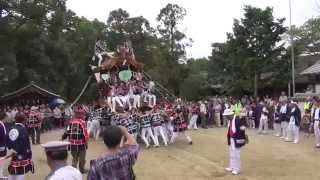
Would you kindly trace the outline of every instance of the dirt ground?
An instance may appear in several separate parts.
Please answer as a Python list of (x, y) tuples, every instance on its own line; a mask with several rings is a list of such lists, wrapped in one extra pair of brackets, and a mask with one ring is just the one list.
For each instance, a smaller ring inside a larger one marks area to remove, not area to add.
[[(314, 137), (306, 138), (301, 134), (301, 140), (300, 144), (293, 144), (281, 141), (280, 139), (271, 135), (257, 135), (255, 130), (248, 130), (250, 142), (246, 147), (242, 148), (241, 158), (242, 160), (242, 174), (238, 176), (234, 176), (224, 171), (224, 167), (228, 164), (228, 154), (225, 135), (226, 128), (192, 131), (188, 131), (194, 141), (194, 145), (188, 145), (183, 138), (179, 138), (175, 144), (165, 147), (146, 149), (142, 145), (138, 160), (134, 168), (138, 180), (214, 180), (294, 180), (320, 180), (320, 150), (314, 149)], [(35, 174), (28, 174), (27, 180), (43, 179), (49, 172), (43, 150), (38, 145), (33, 147), (33, 159), (35, 163)], [(91, 141), (89, 144), (89, 149), (87, 153), (87, 166), (89, 169), (89, 160), (95, 158), (105, 150), (105, 147), (101, 141)], [(63, 131), (54, 131), (42, 135), (42, 142), (59, 139)]]

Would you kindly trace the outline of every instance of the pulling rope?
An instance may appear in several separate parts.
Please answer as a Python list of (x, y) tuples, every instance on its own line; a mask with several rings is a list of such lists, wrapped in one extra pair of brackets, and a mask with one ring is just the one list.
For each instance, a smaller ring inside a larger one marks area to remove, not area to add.
[(80, 93), (77, 97), (69, 107), (71, 107), (78, 102), (81, 97), (87, 88), (92, 78), (92, 75), (90, 75), (87, 80), (83, 88)]

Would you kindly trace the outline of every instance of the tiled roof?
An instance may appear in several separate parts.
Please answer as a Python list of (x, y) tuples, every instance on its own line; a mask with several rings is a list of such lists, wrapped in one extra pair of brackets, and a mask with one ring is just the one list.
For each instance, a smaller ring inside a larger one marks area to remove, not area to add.
[(316, 74), (319, 74), (320, 72), (320, 62), (318, 62), (313, 65), (304, 70), (299, 74), (303, 75)]
[(30, 84), (13, 92), (3, 95), (1, 98), (4, 99), (10, 98), (10, 97), (23, 94), (26, 92), (31, 91), (33, 92), (34, 91), (44, 95), (56, 97), (60, 97), (60, 95), (53, 93), (38, 86), (33, 83), (30, 83)]

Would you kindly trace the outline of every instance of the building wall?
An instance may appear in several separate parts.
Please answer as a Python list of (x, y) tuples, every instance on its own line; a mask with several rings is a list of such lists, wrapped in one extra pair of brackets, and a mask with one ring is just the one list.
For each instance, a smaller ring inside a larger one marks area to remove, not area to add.
[(320, 94), (320, 83), (316, 83), (318, 84), (315, 84), (315, 92), (316, 94)]

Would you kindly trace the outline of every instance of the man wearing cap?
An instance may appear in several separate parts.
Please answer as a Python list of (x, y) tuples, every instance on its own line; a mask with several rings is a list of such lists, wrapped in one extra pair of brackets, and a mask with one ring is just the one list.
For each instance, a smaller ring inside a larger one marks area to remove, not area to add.
[(34, 172), (34, 165), (32, 159), (32, 153), (29, 138), (27, 129), (24, 124), (25, 120), (26, 119), (24, 115), (19, 112), (16, 116), (15, 119), (16, 123), (13, 125), (8, 134), (7, 145), (7, 147), (9, 151), (8, 155), (3, 159), (6, 159), (12, 157), (12, 158), (8, 167), (9, 176), (9, 180), (22, 180), (24, 179), (24, 175), (28, 173), (30, 170), (33, 174)]
[(47, 159), (47, 163), (51, 170), (49, 174), (46, 178), (46, 180), (67, 180), (65, 179), (72, 180), (82, 180), (82, 176), (80, 172), (75, 168), (67, 164), (68, 152), (68, 147), (69, 143), (68, 142), (58, 141), (52, 141), (42, 145), (45, 151)]
[(244, 127), (245, 122), (240, 119), (238, 114), (240, 113), (239, 108), (235, 108), (235, 113), (237, 115), (232, 115), (234, 114), (232, 110), (228, 109), (225, 110), (223, 116), (227, 116), (228, 122), (228, 128), (227, 139), (229, 147), (229, 165), (225, 170), (232, 173), (234, 175), (238, 175), (240, 172), (241, 165), (240, 158), (240, 148), (245, 145), (246, 141), (245, 134), (245, 125)]
[(41, 119), (41, 115), (39, 111), (38, 112), (38, 107), (34, 106), (32, 106), (30, 110), (31, 110), (29, 114), (28, 115), (27, 125), (30, 136), (31, 136), (32, 144), (36, 144), (34, 143), (40, 144), (40, 137)]
[(89, 136), (85, 121), (83, 120), (85, 115), (85, 113), (82, 109), (78, 109), (75, 113), (75, 117), (70, 121), (66, 131), (62, 136), (62, 140), (63, 140), (67, 138), (69, 139), (70, 146), (69, 144), (69, 149), (73, 158), (72, 161), (72, 166), (76, 168), (77, 168), (79, 162), (79, 169), (81, 173), (86, 173), (85, 167), (86, 151), (87, 147), (88, 149), (87, 143)]

